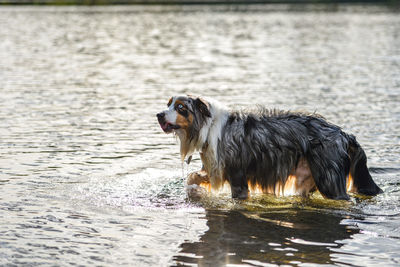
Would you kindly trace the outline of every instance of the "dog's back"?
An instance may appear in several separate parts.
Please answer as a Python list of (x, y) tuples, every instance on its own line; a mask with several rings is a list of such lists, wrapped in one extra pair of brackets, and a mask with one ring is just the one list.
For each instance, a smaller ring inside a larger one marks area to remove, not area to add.
[[(261, 187), (263, 191), (276, 191), (278, 184), (282, 192), (290, 179), (298, 179), (296, 169), (301, 167), (299, 163), (305, 161), (317, 188), (325, 197), (333, 199), (348, 199), (346, 184), (353, 182), (352, 191), (374, 196), (381, 191), (373, 181), (367, 169), (365, 153), (356, 141), (354, 137), (343, 132), (339, 127), (329, 123), (320, 116), (314, 114), (294, 113), (275, 110), (271, 111), (263, 109), (253, 113), (235, 112), (230, 115), (224, 129), (219, 156), (223, 159), (225, 179), (229, 181), (234, 188), (232, 193), (239, 196), (244, 194), (242, 190), (247, 190), (246, 184), (255, 187)], [(297, 191), (305, 192), (303, 188), (297, 188)], [(299, 187), (306, 185), (297, 183)], [(240, 177), (246, 177), (247, 181)]]

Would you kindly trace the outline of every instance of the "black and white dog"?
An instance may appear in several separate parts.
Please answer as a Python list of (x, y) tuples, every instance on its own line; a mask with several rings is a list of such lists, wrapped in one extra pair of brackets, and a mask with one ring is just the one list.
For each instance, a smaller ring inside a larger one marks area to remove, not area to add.
[(174, 96), (169, 101), (167, 110), (157, 114), (159, 124), (165, 133), (173, 132), (180, 138), (180, 151), (182, 159), (189, 158), (195, 151), (199, 151), (203, 165), (202, 170), (189, 175), (187, 184), (210, 184), (211, 188), (218, 189), (227, 181), (230, 185), (233, 198), (246, 199), (250, 190), (279, 195), (299, 195), (306, 196), (317, 190), (325, 197), (331, 199), (349, 199), (347, 192), (352, 192), (368, 195), (375, 195), (383, 191), (373, 181), (366, 165), (367, 161), (365, 153), (353, 136), (342, 131), (339, 127), (328, 122), (319, 115), (258, 108), (254, 111), (230, 111), (217, 101), (190, 96)]

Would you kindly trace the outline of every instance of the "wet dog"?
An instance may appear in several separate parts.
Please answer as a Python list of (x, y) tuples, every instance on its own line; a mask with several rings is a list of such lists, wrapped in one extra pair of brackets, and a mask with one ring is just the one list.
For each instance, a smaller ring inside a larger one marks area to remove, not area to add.
[(232, 198), (247, 199), (250, 190), (279, 195), (297, 195), (306, 196), (317, 190), (326, 198), (349, 200), (348, 191), (372, 196), (382, 192), (372, 179), (367, 167), (367, 159), (365, 153), (354, 136), (343, 132), (341, 128), (328, 122), (322, 117), (316, 114), (299, 113), (267, 109), (259, 107), (252, 111), (230, 111), (217, 101), (190, 96), (175, 96), (170, 99), (166, 110), (157, 114), (158, 122), (165, 133), (173, 132), (180, 138), (180, 152), (182, 160), (190, 158), (195, 151), (199, 151), (203, 167), (201, 171), (190, 174), (188, 178), (188, 184), (210, 184), (212, 188), (218, 189), (227, 181), (231, 187)]

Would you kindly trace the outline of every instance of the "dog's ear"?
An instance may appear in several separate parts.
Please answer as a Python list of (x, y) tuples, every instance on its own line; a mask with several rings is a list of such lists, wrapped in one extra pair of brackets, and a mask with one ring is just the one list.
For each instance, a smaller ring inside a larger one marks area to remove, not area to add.
[(200, 98), (196, 98), (194, 101), (194, 104), (197, 110), (198, 109), (204, 116), (208, 117), (211, 117), (210, 108), (209, 110), (209, 105), (205, 100)]
[(168, 102), (167, 106), (169, 107), (172, 103), (173, 99), (173, 97), (171, 97)]

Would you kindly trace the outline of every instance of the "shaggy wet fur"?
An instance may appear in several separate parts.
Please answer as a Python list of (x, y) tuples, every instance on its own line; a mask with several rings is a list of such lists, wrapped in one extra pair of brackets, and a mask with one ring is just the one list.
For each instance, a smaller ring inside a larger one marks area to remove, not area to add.
[[(317, 189), (325, 197), (331, 199), (348, 199), (347, 190), (367, 195), (375, 195), (382, 192), (372, 179), (366, 164), (367, 160), (365, 153), (358, 143), (355, 137), (342, 131), (339, 127), (328, 122), (317, 114), (298, 113), (260, 108), (254, 111), (229, 111), (217, 102), (194, 97), (181, 96), (171, 98), (168, 110), (157, 115), (161, 126), (171, 125), (171, 129), (177, 134), (181, 142), (181, 153), (183, 157), (189, 156), (197, 149), (200, 153), (203, 164), (202, 178), (204, 182), (210, 181), (212, 188), (218, 188), (226, 181), (230, 184), (233, 198), (247, 199), (249, 188), (259, 187), (262, 191), (277, 194), (278, 190), (284, 194), (290, 179), (294, 179), (296, 186), (297, 193), (305, 195)], [(176, 102), (184, 106), (184, 112), (177, 110)], [(166, 120), (165, 116), (173, 118), (178, 117), (173, 121)], [(191, 123), (180, 123), (185, 119)]]
[(343, 132), (339, 127), (329, 123), (319, 116), (279, 111), (271, 111), (263, 109), (255, 113), (232, 113), (227, 121), (222, 139), (219, 144), (218, 155), (224, 163), (225, 179), (229, 181), (233, 189), (233, 195), (239, 195), (246, 190), (248, 182), (253, 185), (257, 184), (264, 188), (274, 187), (278, 183), (285, 184), (286, 180), (297, 166), (301, 158), (305, 158), (308, 162), (316, 187), (325, 197), (333, 199), (349, 199), (346, 190), (346, 178), (349, 173), (354, 177), (354, 186), (358, 188), (358, 192), (368, 195), (374, 195), (381, 191), (373, 181), (366, 166), (366, 155), (354, 137)]

